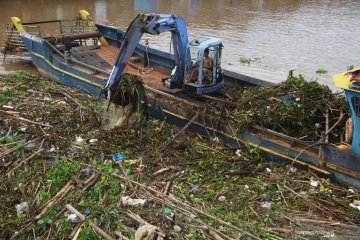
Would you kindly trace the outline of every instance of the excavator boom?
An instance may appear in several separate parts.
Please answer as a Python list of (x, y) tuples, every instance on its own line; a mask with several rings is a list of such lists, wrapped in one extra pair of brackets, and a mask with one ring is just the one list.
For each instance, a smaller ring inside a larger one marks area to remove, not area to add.
[(158, 14), (138, 14), (134, 20), (131, 23), (125, 33), (123, 41), (121, 45), (119, 54), (110, 76), (106, 85), (111, 91), (117, 84), (126, 66), (129, 59), (132, 55), (138, 44), (143, 34), (146, 33), (153, 35), (157, 35), (163, 32), (171, 32), (175, 59), (175, 63), (177, 67), (177, 71), (175, 80), (175, 87), (181, 87), (184, 77), (184, 70), (185, 64), (192, 64), (186, 60), (186, 49), (188, 42), (188, 38), (186, 24), (183, 18), (174, 15)]

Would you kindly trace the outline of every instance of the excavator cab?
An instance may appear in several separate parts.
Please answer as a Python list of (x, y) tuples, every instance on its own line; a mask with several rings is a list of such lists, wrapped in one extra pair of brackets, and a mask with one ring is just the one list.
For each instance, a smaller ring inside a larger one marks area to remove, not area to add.
[(184, 83), (185, 88), (191, 89), (195, 89), (197, 94), (207, 94), (215, 92), (219, 90), (223, 85), (223, 77), (221, 65), (221, 54), (223, 46), (221, 40), (217, 38), (201, 37), (201, 38), (193, 40), (187, 44), (187, 53), (186, 60), (190, 59), (192, 61), (186, 61), (189, 63), (185, 66)]

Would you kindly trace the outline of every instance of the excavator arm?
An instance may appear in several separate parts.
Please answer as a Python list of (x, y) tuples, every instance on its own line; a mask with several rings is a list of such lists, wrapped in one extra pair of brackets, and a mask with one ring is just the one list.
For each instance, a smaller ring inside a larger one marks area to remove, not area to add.
[(123, 41), (120, 48), (120, 51), (107, 83), (106, 86), (111, 91), (117, 84), (127, 64), (128, 60), (132, 55), (143, 34), (146, 33), (153, 35), (157, 35), (161, 33), (170, 31), (172, 35), (172, 42), (174, 51), (175, 61), (177, 68), (175, 80), (175, 87), (181, 87), (184, 76), (184, 68), (185, 64), (189, 64), (186, 59), (186, 50), (188, 39), (186, 24), (183, 18), (174, 15), (156, 14), (139, 14), (131, 23), (125, 33)]

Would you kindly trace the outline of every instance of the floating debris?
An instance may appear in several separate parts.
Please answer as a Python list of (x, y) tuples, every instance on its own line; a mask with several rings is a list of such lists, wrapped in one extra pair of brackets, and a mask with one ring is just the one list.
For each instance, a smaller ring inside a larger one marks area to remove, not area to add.
[[(360, 199), (359, 191), (342, 187), (323, 180), (313, 172), (298, 168), (293, 174), (288, 174), (295, 165), (287, 167), (281, 164), (265, 162), (261, 153), (257, 148), (241, 145), (241, 151), (236, 151), (223, 143), (185, 133), (177, 137), (177, 142), (190, 142), (183, 147), (173, 149), (163, 156), (161, 150), (178, 129), (174, 126), (152, 119), (139, 127), (115, 128), (111, 130), (99, 130), (104, 103), (93, 97), (44, 79), (20, 73), (14, 76), (0, 77), (0, 89), (5, 89), (0, 97), (0, 145), (2, 152), (18, 146), (17, 151), (2, 156), (1, 167), (0, 187), (7, 190), (1, 192), (0, 235), (4, 239), (17, 239), (52, 238), (67, 239), (73, 234), (78, 233), (80, 238), (95, 239), (113, 239), (120, 234), (126, 239), (135, 239), (135, 233), (144, 233), (144, 226), (151, 225), (150, 236), (155, 232), (154, 239), (221, 239), (257, 238), (264, 239), (287, 239), (290, 230), (316, 230), (333, 232), (336, 237), (347, 239), (355, 239), (359, 236), (360, 214), (356, 200)], [(261, 90), (253, 95), (254, 99), (247, 102), (261, 111), (246, 120), (266, 121), (269, 115), (265, 114), (263, 119), (256, 119), (266, 111), (266, 106), (270, 106), (269, 113), (277, 117), (276, 108), (282, 109), (285, 105), (291, 109), (297, 104), (305, 105), (306, 93), (293, 92), (269, 88), (271, 99), (262, 99), (262, 108), (257, 103)], [(33, 122), (46, 123), (53, 127), (42, 126), (20, 121), (11, 114), (5, 113), (1, 106), (11, 103), (18, 115)], [(28, 210), (16, 216), (14, 206), (25, 199), (29, 206)], [(124, 206), (121, 201), (124, 196), (127, 200), (146, 200), (145, 206), (128, 204)], [(305, 123), (309, 134), (317, 132), (313, 125), (317, 122), (325, 125), (322, 119)], [(68, 92), (82, 106), (72, 103), (58, 92)], [(45, 96), (48, 102), (66, 101), (68, 104), (51, 104), (44, 106)], [(293, 103), (284, 103), (280, 97), (290, 95)], [(237, 103), (247, 101), (251, 95), (245, 94)], [(319, 187), (312, 188), (310, 182), (318, 179)], [(98, 139), (95, 145), (85, 144), (90, 139)], [(83, 145), (77, 145), (76, 136), (81, 136)], [(33, 148), (23, 147), (33, 141), (37, 143)], [(63, 212), (64, 207), (69, 210), (73, 224), (68, 219), (69, 212)], [(27, 160), (26, 164), (17, 167), (18, 161)], [(324, 119), (323, 114), (316, 111), (314, 115)], [(20, 133), (18, 128), (27, 128), (25, 133)], [(285, 133), (291, 126), (283, 125)], [(119, 161), (109, 161), (114, 155)], [(234, 118), (235, 123), (245, 118)], [(29, 84), (18, 85), (21, 80)], [(6, 140), (6, 136), (12, 136), (11, 140)], [(271, 170), (271, 174), (265, 172), (267, 168)], [(70, 212), (68, 204), (74, 206)], [(335, 108), (339, 105), (329, 102)], [(156, 128), (161, 129), (160, 135)]]

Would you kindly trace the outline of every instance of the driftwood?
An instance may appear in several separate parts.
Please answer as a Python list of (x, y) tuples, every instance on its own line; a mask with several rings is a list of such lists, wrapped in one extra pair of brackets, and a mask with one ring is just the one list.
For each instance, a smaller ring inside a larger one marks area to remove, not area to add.
[(79, 222), (81, 223), (77, 223), (68, 237), (68, 239), (73, 239), (71, 240), (77, 239), (77, 237), (79, 234), (81, 230), (81, 228), (83, 225), (83, 223)]
[(23, 164), (27, 163), (26, 162), (30, 160), (36, 156), (40, 153), (44, 151), (44, 149), (42, 148), (44, 141), (44, 139), (43, 139), (37, 151), (30, 156), (25, 159), (21, 160), (19, 160), (13, 164), (17, 164), (16, 166), (7, 172), (8, 174), (15, 171), (17, 169)]
[(89, 189), (94, 185), (95, 185), (98, 180), (100, 179), (101, 175), (100, 173), (97, 173), (93, 175), (84, 182), (84, 186), (85, 185), (82, 190), (83, 191), (85, 191)]
[(130, 240), (130, 239), (124, 236), (121, 232), (117, 231), (114, 232), (117, 237), (119, 237), (118, 240)]
[[(152, 188), (138, 182), (132, 180), (128, 180), (130, 181), (135, 185), (136, 185), (151, 192), (156, 195), (159, 196), (161, 202), (162, 201), (161, 197), (164, 196), (164, 199), (168, 201), (169, 203), (173, 201), (172, 207), (178, 208), (181, 206), (180, 205), (189, 209), (194, 212), (201, 214), (217, 222), (227, 226), (237, 231), (255, 239), (261, 239), (248, 232), (243, 230), (229, 223), (222, 220), (217, 217), (191, 206), (176, 199), (171, 198), (167, 196), (165, 196), (160, 192)], [(101, 173), (105, 176), (109, 177), (116, 178), (123, 181), (127, 181), (127, 179), (126, 178), (116, 174), (113, 174), (109, 175), (103, 172), (99, 169), (94, 166), (89, 164), (81, 163), (82, 165), (91, 167), (96, 171)], [(227, 239), (233, 239), (222, 233), (223, 237), (227, 237)], [(188, 213), (189, 211), (184, 210)]]
[[(103, 238), (107, 240), (112, 240), (113, 238), (104, 231), (91, 221), (89, 221), (89, 224), (96, 233), (97, 233)], [(83, 215), (77, 210), (69, 204), (67, 204), (66, 207), (70, 212), (76, 215), (79, 219), (83, 221), (85, 220), (85, 216)]]
[(45, 124), (37, 122), (24, 118), (25, 117), (13, 116), (19, 114), (19, 112), (5, 111), (0, 110), (2, 112), (9, 115), (13, 118), (21, 121), (27, 122), (33, 124), (42, 126), (47, 127), (54, 127), (51, 125)]
[(62, 199), (66, 194), (67, 193), (74, 188), (72, 179), (55, 195), (52, 199), (51, 199), (43, 209), (35, 218), (37, 220), (41, 218), (54, 204), (60, 202)]
[(171, 143), (187, 129), (196, 119), (199, 115), (199, 112), (197, 112), (188, 122), (180, 131), (175, 134), (172, 139), (167, 142), (162, 149), (161, 152), (163, 152), (163, 155), (165, 155), (168, 147), (169, 147)]
[(14, 152), (19, 149), (25, 146), (38, 140), (39, 139), (33, 139), (35, 140), (31, 140), (27, 142), (23, 143), (8, 150), (2, 153), (0, 153), (0, 158), (2, 158), (7, 155), (12, 153), (13, 152)]

